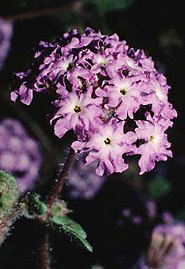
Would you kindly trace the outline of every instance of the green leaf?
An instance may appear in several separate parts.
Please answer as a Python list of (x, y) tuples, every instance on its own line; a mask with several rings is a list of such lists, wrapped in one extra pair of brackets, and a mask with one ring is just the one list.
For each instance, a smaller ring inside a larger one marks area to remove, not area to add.
[(90, 0), (90, 2), (91, 2), (95, 5), (98, 10), (99, 14), (104, 14), (112, 11), (126, 8), (136, 0)]
[(19, 196), (16, 185), (16, 179), (11, 175), (1, 170), (0, 171), (0, 215), (6, 214), (14, 205), (17, 201)]
[(148, 191), (150, 196), (155, 199), (158, 199), (167, 195), (171, 190), (171, 186), (167, 179), (164, 178), (160, 176), (155, 177), (152, 181), (148, 183)]
[(61, 224), (62, 225), (66, 226), (67, 229), (71, 229), (75, 230), (76, 234), (77, 232), (79, 236), (85, 239), (87, 236), (86, 232), (85, 231), (81, 226), (81, 225), (76, 222), (70, 218), (66, 216), (61, 217), (57, 216), (56, 218), (54, 215), (53, 219), (53, 223), (54, 222), (59, 225)]
[(53, 216), (50, 220), (52, 224), (58, 225), (59, 231), (63, 230), (63, 232), (73, 240), (80, 244), (81, 246), (85, 247), (88, 251), (92, 252), (92, 247), (88, 242), (86, 239), (87, 237), (87, 235), (82, 226), (70, 218), (66, 216), (60, 217), (62, 216)]

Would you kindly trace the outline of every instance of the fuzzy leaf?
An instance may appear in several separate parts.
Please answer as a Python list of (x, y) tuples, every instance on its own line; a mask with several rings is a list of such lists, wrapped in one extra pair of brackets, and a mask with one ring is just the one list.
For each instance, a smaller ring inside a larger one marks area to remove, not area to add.
[(13, 206), (16, 203), (19, 196), (16, 185), (16, 179), (11, 175), (1, 170), (0, 171), (0, 215), (6, 214)]
[(59, 231), (61, 230), (73, 240), (80, 244), (81, 246), (85, 247), (88, 251), (92, 252), (92, 248), (91, 246), (86, 239), (87, 237), (87, 235), (83, 228), (81, 227), (82, 226), (70, 218), (66, 216), (60, 217), (62, 216), (53, 216), (50, 220), (53, 224), (57, 225), (59, 229)]
[(38, 215), (44, 215), (46, 213), (47, 209), (47, 208), (46, 204), (42, 201), (40, 199), (40, 195), (36, 193), (31, 194), (28, 198), (28, 206), (30, 213), (36, 213)]

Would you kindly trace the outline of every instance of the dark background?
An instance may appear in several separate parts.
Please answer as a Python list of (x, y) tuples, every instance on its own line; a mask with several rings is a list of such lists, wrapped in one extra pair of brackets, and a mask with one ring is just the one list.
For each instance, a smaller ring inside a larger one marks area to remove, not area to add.
[[(107, 269), (123, 269), (131, 268), (147, 245), (153, 225), (160, 222), (158, 218), (151, 224), (146, 219), (145, 199), (150, 195), (147, 191), (148, 182), (152, 181), (157, 176), (162, 174), (172, 187), (168, 194), (159, 198), (157, 202), (159, 213), (167, 209), (177, 218), (185, 206), (185, 185), (184, 181), (185, 163), (185, 89), (184, 85), (185, 73), (185, 20), (183, 2), (179, 0), (173, 1), (160, 0), (152, 1), (143, 0), (127, 1), (129, 5), (117, 9), (113, 7), (107, 11), (105, 6), (101, 10), (91, 1), (81, 2), (77, 6), (75, 1), (49, 1), (44, 0), (36, 1), (14, 1), (7, 0), (0, 4), (0, 16), (14, 20), (14, 32), (11, 49), (3, 69), (0, 74), (0, 88), (1, 92), (0, 105), (0, 119), (10, 116), (20, 119), (27, 127), (29, 132), (38, 138), (38, 134), (35, 134), (33, 123), (40, 127), (51, 145), (49, 150), (41, 143), (43, 147), (44, 161), (42, 169), (43, 180), (37, 183), (36, 189), (44, 196), (48, 193), (51, 183), (51, 179), (55, 177), (58, 170), (57, 162), (64, 156), (71, 137), (69, 133), (62, 142), (53, 135), (52, 127), (48, 124), (45, 114), (50, 112), (48, 98), (38, 95), (29, 108), (20, 104), (12, 104), (7, 97), (14, 79), (13, 72), (24, 70), (31, 63), (32, 51), (33, 47), (37, 45), (40, 40), (53, 40), (72, 27), (78, 27), (81, 31), (88, 26), (107, 34), (116, 33), (131, 46), (144, 49), (147, 55), (152, 56), (157, 68), (164, 72), (171, 87), (169, 98), (178, 113), (178, 117), (175, 121), (174, 127), (168, 132), (169, 139), (172, 143), (173, 158), (164, 163), (157, 164), (154, 170), (142, 177), (134, 173), (131, 177), (127, 174), (110, 176), (93, 200), (87, 201), (82, 199), (71, 201), (64, 189), (63, 196), (68, 202), (68, 206), (75, 211), (70, 215), (86, 229), (89, 241), (94, 249), (94, 254), (89, 254), (80, 247), (73, 244), (64, 236), (55, 232), (51, 232), (50, 241), (52, 260), (52, 268), (75, 269), (87, 269), (95, 262), (99, 263)], [(22, 268), (33, 269), (39, 268), (38, 254), (38, 243), (43, 229), (35, 221), (21, 220), (16, 221), (10, 235), (0, 248), (0, 269)], [(121, 212), (124, 207), (129, 207), (136, 213), (142, 215), (144, 222), (140, 225), (134, 225), (128, 221), (122, 221)], [(24, 17), (17, 19), (16, 14), (32, 14), (36, 11), (42, 11), (55, 6), (64, 7), (62, 11), (47, 15), (38, 15), (28, 18)]]

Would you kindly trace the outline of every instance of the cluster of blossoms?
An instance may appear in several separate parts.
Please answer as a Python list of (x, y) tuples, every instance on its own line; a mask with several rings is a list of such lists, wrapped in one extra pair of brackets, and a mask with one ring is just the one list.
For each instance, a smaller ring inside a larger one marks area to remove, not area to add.
[(8, 52), (10, 48), (12, 35), (13, 31), (13, 24), (10, 22), (5, 20), (0, 17), (0, 69), (1, 69), (7, 56)]
[(165, 131), (173, 125), (172, 119), (178, 115), (168, 100), (168, 92), (169, 88), (165, 76), (159, 73), (155, 68), (152, 59), (144, 54), (143, 50), (130, 48), (125, 41), (120, 41), (116, 33), (110, 36), (104, 35), (87, 27), (85, 33), (81, 35), (75, 28), (53, 43), (41, 42), (34, 56), (32, 67), (24, 72), (17, 73), (18, 83), (17, 88), (10, 94), (13, 101), (19, 100), (25, 104), (29, 105), (33, 98), (33, 92), (54, 91), (56, 99), (52, 102), (57, 110), (50, 122), (55, 124), (54, 129), (57, 136), (61, 139), (67, 131), (73, 130), (77, 138), (71, 147), (78, 153), (86, 152), (85, 164), (89, 164), (95, 161), (97, 164), (96, 173), (101, 176), (115, 172), (124, 172), (129, 166), (124, 160), (124, 156), (140, 155), (139, 164), (141, 174), (154, 168), (156, 161), (163, 161), (172, 155)]
[(0, 169), (1, 169), (10, 173), (17, 179), (17, 186), (20, 192), (23, 192), (32, 188), (34, 183), (37, 178), (39, 170), (41, 163), (41, 154), (39, 146), (26, 132), (20, 122), (14, 119), (8, 118), (0, 122)]
[(169, 211), (164, 211), (160, 213), (158, 210), (156, 202), (152, 199), (148, 199), (145, 201), (146, 209), (146, 215), (145, 217), (140, 214), (137, 214), (133, 212), (131, 208), (127, 207), (123, 208), (121, 215), (121, 218), (118, 220), (117, 225), (120, 226), (124, 225), (124, 221), (128, 221), (134, 225), (139, 225), (154, 222), (159, 218), (166, 224), (169, 224), (173, 222), (174, 220), (173, 216), (172, 215)]
[(159, 269), (185, 269), (185, 224), (176, 222), (178, 223), (165, 224), (159, 225), (155, 227), (152, 234), (149, 248), (145, 256), (141, 260), (136, 268), (139, 269), (150, 269), (154, 268)]
[(105, 177), (101, 177), (95, 174), (94, 172), (96, 164), (94, 163), (87, 165), (87, 166), (83, 164), (83, 160), (84, 154), (80, 155), (78, 159), (77, 157), (70, 171), (69, 172), (69, 184), (65, 186), (67, 186), (67, 191), (70, 198), (75, 199), (81, 199), (88, 200), (93, 199), (96, 194), (101, 188), (103, 184), (105, 181)]

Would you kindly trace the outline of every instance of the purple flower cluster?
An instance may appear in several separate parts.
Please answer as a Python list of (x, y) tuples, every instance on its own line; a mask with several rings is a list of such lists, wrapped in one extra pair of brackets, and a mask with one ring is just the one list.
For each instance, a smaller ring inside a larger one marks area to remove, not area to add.
[(20, 122), (14, 119), (8, 118), (0, 122), (0, 169), (9, 172), (15, 176), (17, 180), (17, 185), (20, 192), (23, 192), (32, 188), (34, 183), (37, 178), (39, 170), (41, 163), (41, 153), (38, 145), (35, 140), (28, 136), (28, 135), (23, 127)]
[(168, 211), (164, 211), (160, 212), (158, 209), (158, 207), (155, 201), (151, 199), (146, 199), (145, 202), (146, 209), (146, 213), (145, 217), (141, 214), (137, 214), (133, 212), (131, 208), (127, 207), (123, 208), (121, 215), (121, 218), (120, 218), (117, 223), (119, 227), (120, 226), (124, 225), (125, 219), (134, 225), (142, 225), (142, 224), (146, 225), (150, 223), (155, 223), (160, 218), (163, 223), (167, 225), (174, 223), (174, 218), (170, 212)]
[(83, 160), (84, 154), (80, 155), (78, 159), (77, 157), (70, 171), (69, 172), (69, 177), (68, 175), (69, 180), (68, 191), (69, 196), (73, 199), (81, 199), (88, 200), (93, 199), (96, 194), (100, 189), (105, 181), (105, 177), (101, 177), (95, 174), (94, 171), (96, 165), (97, 164), (93, 163), (87, 166), (83, 164)]
[(8, 52), (10, 48), (11, 41), (13, 30), (13, 24), (10, 22), (5, 20), (0, 17), (0, 71), (4, 63), (5, 59), (7, 56)]
[(54, 129), (57, 136), (61, 139), (67, 131), (73, 130), (77, 138), (71, 147), (78, 153), (86, 152), (85, 164), (97, 161), (96, 173), (101, 176), (115, 172), (124, 172), (129, 166), (124, 160), (124, 156), (140, 155), (139, 164), (141, 174), (154, 168), (156, 162), (165, 160), (172, 155), (167, 137), (166, 130), (173, 125), (172, 119), (178, 115), (168, 100), (168, 91), (170, 87), (167, 84), (166, 77), (157, 71), (151, 58), (146, 56), (142, 49), (135, 50), (127, 45), (125, 41), (120, 41), (116, 33), (110, 36), (104, 35), (86, 27), (85, 34), (80, 34), (75, 28), (54, 43), (41, 42), (35, 54), (32, 68), (24, 72), (18, 73), (19, 85), (11, 94), (12, 101), (19, 100), (25, 104), (29, 105), (33, 98), (33, 92), (49, 91), (55, 94), (56, 99), (52, 102), (57, 110), (50, 122), (55, 124)]
[(167, 225), (165, 224), (159, 225), (155, 227), (151, 237), (151, 242), (148, 250), (146, 255), (141, 259), (137, 268), (138, 269), (148, 269), (152, 268), (161, 269), (185, 269), (185, 224), (176, 222), (178, 223), (174, 223)]

